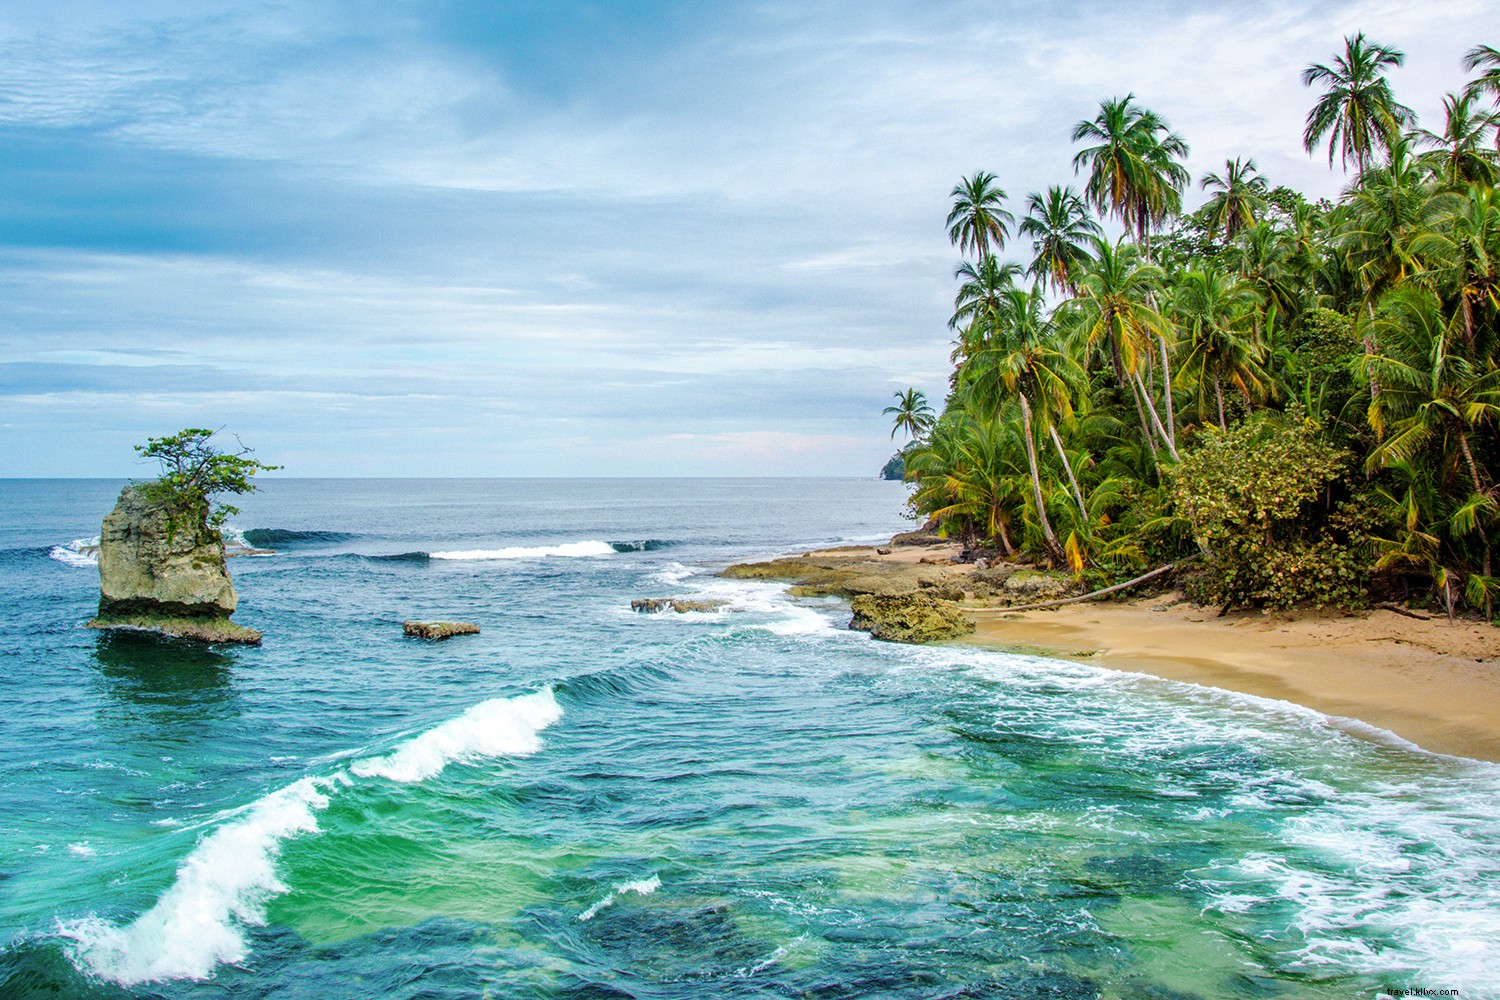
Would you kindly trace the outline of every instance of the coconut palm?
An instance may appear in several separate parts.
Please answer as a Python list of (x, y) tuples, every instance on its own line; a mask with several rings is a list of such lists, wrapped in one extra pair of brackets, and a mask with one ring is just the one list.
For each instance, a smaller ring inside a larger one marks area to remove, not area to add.
[(1352, 158), (1359, 173), (1363, 173), (1378, 150), (1390, 149), (1406, 127), (1415, 121), (1414, 112), (1396, 101), (1383, 71), (1404, 64), (1404, 54), (1395, 48), (1368, 42), (1362, 32), (1345, 39), (1345, 51), (1335, 57), (1333, 65), (1313, 64), (1303, 71), (1300, 78), (1305, 86), (1322, 85), (1325, 91), (1309, 113), (1303, 137), (1304, 147), (1309, 153), (1327, 137), (1330, 168), (1336, 152), (1345, 170)]
[(1013, 262), (999, 262), (993, 257), (985, 257), (977, 264), (965, 260), (955, 269), (954, 277), (962, 282), (954, 300), (954, 311), (948, 323), (949, 327), (959, 333), (959, 339), (950, 360), (958, 361), (981, 349), (995, 329), (1004, 294), (1015, 287), (1015, 279), (1023, 273), (1020, 266)]
[(1478, 344), (1478, 335), (1483, 328), (1495, 336), (1495, 319), (1500, 313), (1500, 202), (1493, 187), (1476, 183), (1431, 201), (1419, 232), (1409, 241), (1410, 250), (1419, 267), (1415, 280), (1443, 296), (1457, 296), (1461, 332), (1471, 358), (1487, 354), (1494, 344)]
[(1466, 53), (1463, 62), (1463, 68), (1467, 71), (1481, 70), (1481, 74), (1468, 83), (1465, 88), (1465, 96), (1482, 95), (1489, 95), (1500, 105), (1500, 50), (1488, 45), (1479, 44)]
[(1003, 249), (1015, 217), (1002, 206), (1007, 197), (1006, 192), (997, 185), (995, 175), (981, 171), (965, 178), (949, 192), (954, 201), (947, 219), (949, 240), (964, 254), (972, 250), (981, 262), (990, 256), (992, 247), (996, 250)]
[[(1123, 242), (1113, 243), (1101, 237), (1094, 239), (1092, 258), (1084, 267), (1072, 308), (1077, 310), (1081, 335), (1087, 344), (1106, 353), (1122, 390), (1134, 400), (1144, 441), (1155, 452), (1158, 433), (1175, 461), (1177, 457), (1174, 440), (1161, 423), (1137, 373), (1149, 357), (1154, 340), (1164, 334), (1165, 321), (1149, 302), (1164, 275), (1160, 268), (1146, 262), (1140, 250)], [(1170, 395), (1170, 379), (1166, 391)]]
[(1238, 158), (1226, 160), (1224, 175), (1209, 173), (1204, 175), (1200, 183), (1203, 190), (1216, 189), (1203, 208), (1207, 216), (1210, 237), (1222, 230), (1226, 238), (1232, 240), (1241, 229), (1253, 224), (1266, 205), (1267, 181), (1258, 175), (1254, 159), (1244, 160)]
[(1449, 94), (1444, 100), (1444, 125), (1441, 134), (1419, 129), (1411, 135), (1416, 144), (1428, 147), (1429, 152), (1422, 154), (1419, 160), (1451, 187), (1477, 181), (1492, 185), (1496, 177), (1496, 151), (1483, 145), (1500, 121), (1495, 113), (1480, 110), (1475, 107), (1477, 95), (1471, 91), (1460, 95)]
[(1259, 366), (1265, 351), (1255, 336), (1253, 322), (1258, 297), (1249, 286), (1213, 266), (1189, 270), (1180, 276), (1174, 290), (1172, 309), (1184, 334), (1188, 352), (1181, 367), (1183, 373), (1196, 377), (1199, 419), (1205, 419), (1207, 392), (1212, 389), (1220, 429), (1227, 430), (1223, 393), (1226, 384), (1238, 389), (1248, 408), (1265, 394), (1266, 373)]
[(1023, 477), (1019, 475), (1016, 436), (999, 416), (980, 419), (963, 407), (961, 397), (957, 406), (950, 406), (936, 424), (929, 439), (911, 452), (906, 465), (917, 485), (911, 500), (913, 507), (950, 526), (957, 522), (968, 535), (976, 528), (984, 537), (998, 537), (1007, 557), (1016, 551), (1010, 536), (1011, 514), (1020, 500)]
[(931, 429), (935, 421), (934, 413), (922, 392), (914, 388), (909, 388), (903, 392), (896, 392), (897, 405), (888, 406), (883, 410), (884, 414), (894, 416), (891, 438), (899, 431), (905, 430), (911, 440), (919, 440)]
[(1478, 428), (1494, 425), (1500, 418), (1500, 369), (1484, 364), (1477, 364), (1452, 350), (1452, 322), (1438, 297), (1428, 290), (1406, 285), (1387, 295), (1380, 320), (1383, 350), (1361, 360), (1381, 383), (1382, 391), (1370, 403), (1368, 420), (1380, 439), (1366, 463), (1371, 468), (1413, 459), (1434, 445), (1443, 465), (1461, 469), (1468, 475), (1475, 493), (1486, 493), (1487, 483), (1473, 454), (1471, 439)]
[(1191, 177), (1179, 161), (1187, 157), (1188, 147), (1156, 113), (1133, 105), (1134, 94), (1124, 97), (1102, 101), (1096, 118), (1078, 122), (1070, 135), (1074, 142), (1085, 141), (1095, 143), (1078, 152), (1072, 160), (1075, 174), (1087, 166), (1089, 173), (1084, 195), (1100, 212), (1115, 215), (1142, 246), (1149, 258), (1149, 231), (1180, 210), (1182, 192)]
[(1102, 232), (1084, 200), (1071, 187), (1053, 186), (1044, 195), (1033, 192), (1028, 196), (1027, 213), (1018, 226), (1018, 232), (1033, 239), (1033, 262), (1025, 273), (1052, 289), (1072, 294), (1075, 290), (1074, 273), (1087, 256), (1086, 241)]

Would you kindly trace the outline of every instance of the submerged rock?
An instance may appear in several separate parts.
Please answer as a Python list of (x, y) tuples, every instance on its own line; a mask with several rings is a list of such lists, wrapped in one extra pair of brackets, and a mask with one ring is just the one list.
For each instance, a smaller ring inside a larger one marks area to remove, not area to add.
[(632, 610), (642, 613), (659, 613), (669, 609), (678, 613), (699, 612), (712, 612), (728, 605), (728, 601), (718, 600), (652, 599), (635, 599), (631, 601)]
[(975, 624), (951, 601), (931, 597), (921, 592), (895, 595), (861, 595), (852, 600), (853, 616), (849, 628), (871, 632), (872, 637), (880, 640), (918, 644), (954, 638), (974, 632)]
[(480, 627), (473, 623), (453, 621), (409, 621), (403, 622), (403, 632), (406, 637), (440, 640), (456, 635), (481, 633)]
[(237, 597), (226, 567), (222, 536), (150, 499), (133, 485), (123, 489), (115, 507), (102, 523), (99, 547), (100, 596), (98, 616), (86, 624), (90, 627), (143, 629), (213, 642), (259, 643), (262, 637), (259, 632), (228, 621), (237, 606)]

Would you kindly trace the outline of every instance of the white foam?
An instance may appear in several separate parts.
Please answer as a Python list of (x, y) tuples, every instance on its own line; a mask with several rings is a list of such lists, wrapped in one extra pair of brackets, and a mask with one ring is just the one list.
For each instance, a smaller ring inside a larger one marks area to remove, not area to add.
[(474, 706), (455, 719), (447, 721), (407, 742), (389, 755), (356, 761), (349, 770), (358, 777), (384, 777), (397, 782), (419, 781), (438, 773), (450, 762), (493, 756), (531, 754), (539, 748), (539, 732), (558, 720), (562, 713), (550, 686), (532, 694), (509, 699), (492, 699)]
[[(284, 843), (295, 835), (318, 832), (316, 813), (326, 807), (334, 794), (354, 783), (348, 772), (340, 769), (327, 778), (304, 778), (230, 814), (229, 820), (202, 839), (178, 869), (175, 881), (148, 911), (123, 928), (96, 917), (58, 923), (58, 934), (71, 940), (69, 954), (77, 968), (127, 986), (153, 981), (211, 978), (218, 964), (242, 962), (249, 952), (244, 928), (264, 924), (264, 904), (287, 889), (274, 868)], [(488, 700), (402, 745), (391, 755), (356, 762), (351, 769), (359, 777), (382, 777), (409, 783), (436, 774), (450, 761), (485, 756), (526, 754), (538, 749), (537, 733), (562, 715), (549, 686), (526, 696)], [(68, 848), (83, 856), (86, 844)], [(157, 825), (182, 825), (176, 821), (160, 820)]]
[(645, 896), (653, 894), (662, 885), (658, 875), (654, 874), (646, 879), (626, 882), (616, 886), (614, 890), (590, 906), (577, 917), (580, 922), (586, 922), (592, 919), (603, 909), (613, 905), (618, 895), (629, 892)]
[(447, 551), (430, 553), (430, 558), (438, 560), (477, 561), (511, 560), (550, 557), (595, 557), (616, 555), (614, 547), (607, 542), (590, 540), (546, 546)]
[(98, 549), (100, 542), (99, 535), (91, 538), (74, 539), (65, 545), (53, 546), (48, 553), (50, 558), (69, 566), (77, 568), (92, 568), (98, 566)]
[(329, 801), (314, 778), (306, 778), (255, 801), (241, 816), (203, 838), (179, 868), (175, 882), (146, 913), (125, 928), (92, 917), (59, 925), (59, 933), (75, 942), (71, 949), (75, 963), (106, 979), (128, 986), (150, 981), (209, 978), (219, 963), (243, 961), (248, 951), (242, 928), (264, 923), (264, 902), (287, 889), (278, 878), (273, 864), (285, 840), (299, 833), (317, 831), (315, 816)]
[(89, 858), (95, 857), (97, 853), (95, 849), (86, 842), (75, 842), (67, 845), (68, 851), (78, 857)]

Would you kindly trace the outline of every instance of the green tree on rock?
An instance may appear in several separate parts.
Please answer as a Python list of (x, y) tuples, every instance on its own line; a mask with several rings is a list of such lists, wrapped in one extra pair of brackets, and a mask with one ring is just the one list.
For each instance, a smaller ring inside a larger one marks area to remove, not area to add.
[(251, 478), (259, 472), (278, 470), (280, 466), (268, 465), (247, 457), (253, 451), (237, 441), (238, 451), (222, 452), (211, 442), (217, 431), (200, 428), (188, 428), (170, 436), (148, 439), (147, 444), (134, 447), (143, 458), (157, 460), (162, 473), (157, 479), (134, 485), (147, 500), (164, 506), (175, 521), (184, 521), (204, 538), (217, 538), (224, 521), (230, 516), (239, 513), (239, 509), (215, 500), (222, 494), (243, 494), (256, 490)]

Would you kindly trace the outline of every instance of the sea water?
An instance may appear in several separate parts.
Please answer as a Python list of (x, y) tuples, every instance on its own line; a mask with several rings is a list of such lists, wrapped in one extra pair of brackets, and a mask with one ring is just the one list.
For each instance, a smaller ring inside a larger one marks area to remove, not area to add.
[[(846, 480), (268, 481), (232, 521), (232, 540), (276, 554), (231, 559), (243, 623), (266, 633), (261, 648), (217, 646), (82, 629), (98, 598), (92, 543), (121, 483), (101, 481), (0, 481), (0, 997), (352, 997), (695, 998), (699, 997), (1336, 998), (1448, 989), (1465, 998), (1500, 997), (1500, 768), (1352, 734), (1350, 727), (1296, 706), (1027, 655), (881, 644), (848, 629), (844, 602), (786, 597), (778, 585), (716, 579), (724, 563), (843, 542), (870, 541), (906, 528), (901, 484)], [(456, 618), (481, 624), (482, 634), (433, 643), (402, 637), (407, 618)], [(712, 613), (633, 613), (632, 598), (678, 596), (727, 602)]]

